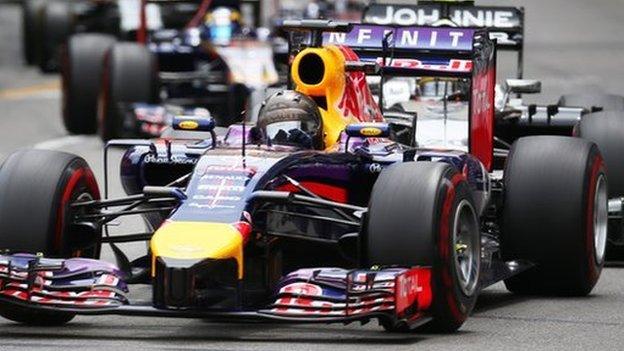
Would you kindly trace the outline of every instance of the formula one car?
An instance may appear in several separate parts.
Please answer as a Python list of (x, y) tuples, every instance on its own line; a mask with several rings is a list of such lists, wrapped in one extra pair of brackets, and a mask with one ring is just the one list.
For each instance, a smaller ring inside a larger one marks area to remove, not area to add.
[[(573, 94), (563, 95), (556, 104), (546, 105), (524, 104), (521, 95), (541, 93), (541, 83), (536, 80), (523, 79), (524, 35), (525, 11), (522, 7), (478, 6), (472, 1), (419, 1), (417, 5), (394, 4), (371, 4), (363, 15), (363, 22), (380, 24), (413, 25), (434, 24), (451, 28), (467, 27), (480, 27), (488, 29), (490, 38), (496, 39), (497, 49), (517, 53), (516, 78), (507, 80), (503, 85), (497, 85), (495, 131), (498, 153), (506, 154), (511, 144), (520, 137), (535, 135), (572, 135), (588, 139), (596, 143), (604, 156), (610, 178), (609, 196), (612, 200), (609, 205), (613, 213), (621, 210), (624, 197), (624, 160), (620, 155), (624, 147), (624, 97), (615, 95), (583, 94)], [(385, 106), (403, 108), (402, 102), (416, 98), (427, 99), (431, 97), (444, 98), (444, 90), (426, 91), (427, 87), (437, 87), (429, 80), (422, 80), (415, 84), (409, 80), (395, 78), (385, 83)], [(622, 217), (614, 215), (610, 217), (607, 255), (610, 259), (621, 260), (624, 256), (624, 223)], [(501, 168), (505, 161), (504, 157), (496, 160)]]
[[(100, 33), (126, 40), (131, 40), (135, 38), (139, 25), (138, 16), (140, 0), (24, 0), (22, 4), (22, 24), (23, 51), (24, 61), (30, 65), (38, 65), (43, 72), (53, 72), (59, 70), (61, 47), (73, 33)], [(179, 21), (195, 12), (197, 5), (181, 4), (151, 5), (146, 13), (148, 27), (152, 30), (167, 28), (181, 28), (184, 24)]]
[[(170, 125), (172, 115), (166, 105), (174, 105), (174, 110), (189, 108), (205, 108), (213, 114), (219, 125), (226, 126), (241, 119), (241, 113), (247, 109), (247, 102), (253, 91), (261, 91), (268, 86), (279, 82), (279, 76), (274, 64), (271, 44), (256, 35), (250, 28), (243, 25), (240, 11), (241, 1), (233, 0), (203, 0), (184, 28), (179, 30), (170, 29), (148, 32), (145, 21), (141, 21), (138, 43), (115, 43), (113, 38), (96, 35), (78, 35), (70, 38), (64, 58), (62, 73), (63, 83), (63, 118), (66, 129), (73, 134), (86, 134), (98, 132), (104, 141), (115, 137), (158, 136), (163, 128)], [(143, 11), (150, 2), (167, 3), (172, 1), (141, 1)]]
[[(512, 292), (587, 296), (598, 280), (603, 265), (607, 215), (607, 180), (600, 151), (592, 142), (579, 138), (548, 136), (522, 138), (513, 145), (504, 172), (493, 172), (495, 46), (484, 31), (469, 29), (359, 25), (322, 21), (297, 21), (284, 23), (287, 30), (308, 33), (311, 41), (294, 56), (291, 73), (295, 89), (278, 92), (263, 103), (256, 125), (235, 124), (223, 138), (217, 138), (211, 117), (177, 116), (163, 140), (110, 140), (104, 152), (113, 147), (129, 147), (121, 160), (121, 180), (128, 197), (107, 199), (107, 178), (102, 199), (90, 167), (78, 156), (51, 151), (27, 150), (11, 155), (0, 169), (0, 247), (7, 251), (0, 259), (0, 316), (28, 324), (63, 324), (78, 314), (96, 315), (107, 314), (239, 320), (247, 319), (299, 323), (345, 323), (378, 319), (386, 330), (405, 331), (420, 327), (445, 332), (457, 330), (468, 317), (481, 290), (502, 279)], [(469, 80), (468, 108), (453, 118), (453, 131), (444, 141), (420, 137), (418, 118), (406, 123), (400, 114), (382, 114), (367, 85), (364, 73)], [(436, 66), (387, 65), (382, 68), (358, 59), (358, 55), (383, 55), (389, 46), (395, 54), (423, 60), (435, 58)], [(111, 236), (101, 227), (122, 216), (143, 214), (150, 232)], [(146, 256), (130, 262), (117, 245), (142, 239), (150, 242)], [(129, 283), (151, 283), (153, 300), (143, 303), (128, 296)], [(101, 243), (109, 243), (117, 255), (118, 268), (97, 260)], [(183, 140), (176, 134), (183, 132), (195, 140)]]

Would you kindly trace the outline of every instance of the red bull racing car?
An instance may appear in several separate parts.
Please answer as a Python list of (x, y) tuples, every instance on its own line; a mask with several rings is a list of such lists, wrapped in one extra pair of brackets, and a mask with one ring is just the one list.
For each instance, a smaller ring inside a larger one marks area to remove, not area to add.
[[(604, 260), (607, 214), (607, 180), (601, 155), (594, 143), (578, 138), (550, 136), (522, 138), (513, 145), (504, 170), (494, 170), (494, 117), (495, 45), (482, 30), (361, 25), (322, 21), (286, 21), (285, 29), (308, 34), (309, 40), (294, 55), (291, 69), (292, 89), (276, 93), (264, 102), (255, 125), (233, 124), (223, 138), (216, 137), (214, 120), (199, 116), (176, 116), (164, 138), (151, 140), (112, 140), (105, 148), (128, 147), (121, 161), (121, 178), (127, 197), (108, 198), (106, 178), (102, 197), (89, 166), (78, 155), (29, 149), (10, 155), (0, 170), (0, 289), (0, 316), (27, 324), (64, 324), (79, 314), (178, 317), (238, 320), (263, 320), (294, 323), (346, 323), (376, 319), (389, 331), (405, 331), (419, 328), (447, 332), (457, 330), (468, 317), (481, 290), (500, 280), (514, 293), (585, 296), (590, 293), (599, 278)], [(366, 84), (366, 74), (421, 76), (469, 82), (464, 115), (445, 120), (457, 130), (442, 140), (421, 136), (419, 118), (406, 120), (402, 114), (382, 113)], [(106, 224), (127, 215), (143, 215), (150, 232), (110, 236)], [(119, 246), (132, 241), (150, 242), (145, 256), (130, 262)], [(152, 299), (146, 302), (135, 300), (128, 293), (134, 283), (151, 284)], [(117, 266), (97, 260), (102, 243), (110, 244), (117, 258)], [(417, 66), (386, 60), (388, 51), (424, 62)]]

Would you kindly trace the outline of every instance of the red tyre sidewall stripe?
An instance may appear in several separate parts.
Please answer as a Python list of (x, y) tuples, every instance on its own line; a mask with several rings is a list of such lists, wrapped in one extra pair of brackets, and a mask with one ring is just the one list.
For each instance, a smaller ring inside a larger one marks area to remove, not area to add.
[(453, 268), (451, 264), (451, 254), (450, 249), (451, 236), (449, 224), (451, 217), (452, 206), (455, 200), (457, 185), (466, 178), (461, 174), (455, 174), (447, 184), (447, 188), (442, 209), (440, 225), (439, 240), (439, 253), (441, 261), (444, 265), (442, 268), (442, 283), (446, 292), (446, 303), (456, 321), (463, 321), (465, 318), (464, 314), (458, 307), (460, 303), (456, 298), (453, 285)]
[(604, 163), (603, 159), (600, 155), (596, 155), (593, 160), (590, 176), (590, 181), (588, 185), (589, 189), (587, 206), (586, 223), (586, 233), (587, 267), (587, 273), (591, 281), (596, 280), (599, 272), (595, 268), (597, 265), (597, 260), (594, 241), (594, 220), (595, 198), (597, 187), (597, 181), (600, 174), (604, 169)]
[(61, 200), (57, 209), (57, 215), (54, 242), (54, 247), (57, 252), (61, 252), (63, 230), (65, 226), (65, 213), (72, 199), (72, 195), (79, 184), (83, 181), (94, 199), (99, 199), (100, 195), (98, 187), (93, 174), (91, 170), (87, 168), (77, 168), (71, 175), (65, 186), (62, 195)]

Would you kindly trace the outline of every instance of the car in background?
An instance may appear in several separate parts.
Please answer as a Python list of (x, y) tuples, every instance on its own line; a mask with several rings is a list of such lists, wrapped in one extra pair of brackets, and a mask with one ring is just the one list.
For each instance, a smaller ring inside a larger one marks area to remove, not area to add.
[[(108, 34), (123, 40), (134, 40), (139, 25), (138, 16), (140, 0), (23, 0), (22, 5), (22, 43), (24, 62), (30, 65), (36, 65), (44, 72), (56, 72), (59, 68), (61, 47), (72, 34), (79, 33), (99, 33)], [(184, 25), (180, 20), (195, 12), (197, 5), (187, 4), (150, 5), (147, 12), (148, 26), (151, 30), (166, 28), (178, 28)]]
[[(103, 140), (122, 137), (156, 136), (171, 123), (172, 111), (201, 108), (213, 115), (220, 126), (227, 126), (242, 119), (242, 113), (255, 104), (248, 101), (258, 95), (262, 97), (266, 88), (281, 81), (275, 65), (271, 39), (268, 30), (251, 28), (243, 20), (241, 11), (244, 1), (209, 1), (191, 1), (199, 6), (186, 20), (186, 24), (178, 29), (149, 30), (145, 16), (140, 22), (136, 42), (118, 42), (111, 36), (96, 34), (77, 34), (69, 39), (63, 56), (62, 75), (63, 99), (63, 119), (66, 129), (72, 134), (92, 134), (98, 132)], [(142, 13), (146, 13), (148, 4), (183, 3), (179, 1), (142, 1)]]

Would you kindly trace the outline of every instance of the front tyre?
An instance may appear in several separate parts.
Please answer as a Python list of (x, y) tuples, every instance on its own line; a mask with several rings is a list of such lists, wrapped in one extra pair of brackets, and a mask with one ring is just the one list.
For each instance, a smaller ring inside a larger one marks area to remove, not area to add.
[[(453, 332), (463, 324), (474, 307), (479, 291), (479, 279), (481, 259), (480, 230), (478, 218), (468, 184), (463, 176), (448, 164), (431, 162), (410, 162), (392, 166), (382, 172), (372, 191), (364, 234), (367, 261), (369, 265), (428, 266), (432, 268), (432, 278), (433, 300), (430, 312), (433, 319), (420, 329), (435, 332)], [(407, 331), (406, 327), (383, 325), (388, 331)]]
[[(62, 152), (42, 150), (23, 150), (15, 153), (8, 157), (0, 169), (0, 236), (0, 249), (14, 252), (42, 253), (46, 256), (66, 258), (76, 256), (95, 258), (99, 256), (101, 237), (78, 238), (72, 231), (71, 219), (76, 213), (69, 207), (73, 202), (99, 199), (100, 195), (96, 181), (87, 163), (80, 157)], [(0, 304), (0, 316), (21, 323), (36, 325), (60, 325), (68, 322), (75, 316), (70, 313), (47, 312), (25, 307)]]
[[(580, 122), (575, 129), (577, 136), (595, 143), (599, 147), (600, 151), (603, 156), (609, 178), (609, 199), (624, 198), (624, 158), (622, 152), (624, 149), (624, 110), (622, 111), (607, 111), (594, 113), (583, 116)], [(607, 260), (614, 260), (621, 261), (624, 257), (624, 221), (620, 218), (613, 218), (609, 220), (609, 238), (607, 246)]]
[(501, 245), (503, 257), (506, 261), (517, 260), (528, 260), (537, 266), (505, 281), (508, 290), (521, 294), (550, 294), (570, 296), (584, 296), (590, 293), (598, 280), (604, 263), (607, 236), (608, 200), (607, 180), (603, 159), (596, 145), (592, 142), (576, 138), (549, 136), (520, 138), (512, 147), (506, 165), (504, 177), (505, 188)]

